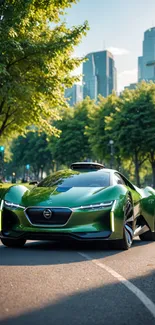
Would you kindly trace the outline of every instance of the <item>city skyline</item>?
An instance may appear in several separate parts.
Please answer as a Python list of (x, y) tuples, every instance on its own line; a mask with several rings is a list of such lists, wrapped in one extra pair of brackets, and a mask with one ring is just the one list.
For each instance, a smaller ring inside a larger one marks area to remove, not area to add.
[[(106, 98), (114, 89), (117, 94), (117, 70), (115, 66), (115, 62), (114, 57), (111, 52), (106, 50), (105, 50), (88, 53), (85, 57), (86, 59), (82, 65), (82, 85), (74, 84), (72, 88), (66, 89), (65, 96), (66, 98), (70, 98), (69, 102), (70, 106), (72, 106), (81, 100), (88, 96), (92, 99), (97, 100), (99, 94)], [(136, 81), (124, 86), (124, 89), (135, 89), (138, 82), (145, 81), (155, 81), (155, 26), (144, 31), (144, 36), (142, 44), (142, 55), (137, 58), (138, 69), (138, 73)], [(81, 96), (79, 96), (79, 91), (76, 90), (77, 87), (81, 87)], [(83, 97), (82, 94), (82, 88), (83, 90)]]
[[(82, 0), (67, 10), (66, 21), (68, 26), (83, 24), (84, 20), (88, 20), (90, 28), (90, 31), (88, 31), (87, 36), (83, 38), (81, 44), (75, 48), (75, 56), (84, 57), (89, 53), (104, 50), (109, 50), (114, 56), (118, 73), (118, 91), (120, 91), (131, 83), (137, 82), (138, 78), (138, 66), (137, 61), (138, 57), (142, 55), (142, 44), (145, 31), (155, 25), (155, 18), (154, 14), (155, 10), (155, 0), (142, 1), (139, 5), (139, 0), (131, 0), (130, 3), (124, 3), (124, 0), (120, 0), (116, 1), (112, 0), (107, 3), (100, 0), (96, 0), (95, 2), (88, 0)], [(75, 71), (75, 74), (82, 73), (82, 66)]]

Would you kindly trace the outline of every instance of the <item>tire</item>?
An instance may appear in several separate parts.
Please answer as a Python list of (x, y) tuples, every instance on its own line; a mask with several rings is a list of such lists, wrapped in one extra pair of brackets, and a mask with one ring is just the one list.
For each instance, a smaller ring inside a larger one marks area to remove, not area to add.
[(132, 245), (133, 239), (133, 215), (134, 211), (133, 209), (133, 205), (132, 201), (130, 197), (128, 197), (127, 200), (124, 210), (124, 217), (123, 234), (123, 238), (119, 243), (119, 248), (124, 250), (128, 250)]
[(155, 232), (151, 232), (151, 230), (148, 231), (140, 235), (139, 234), (139, 238), (143, 241), (155, 241)]
[(1, 242), (4, 243), (2, 244), (8, 247), (17, 248), (23, 247), (26, 242), (26, 240), (24, 239), (13, 239), (5, 238), (1, 238)]

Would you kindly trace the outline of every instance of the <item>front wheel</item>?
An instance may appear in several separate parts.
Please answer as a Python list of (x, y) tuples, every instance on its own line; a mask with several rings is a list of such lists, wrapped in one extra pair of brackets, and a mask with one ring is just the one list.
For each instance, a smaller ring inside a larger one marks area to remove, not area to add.
[(24, 239), (13, 239), (5, 238), (1, 238), (1, 242), (4, 243), (2, 244), (8, 247), (13, 247), (11, 248), (15, 247), (18, 248), (23, 247), (26, 242), (26, 240)]
[(140, 235), (139, 234), (139, 238), (143, 241), (155, 241), (155, 232), (151, 232), (151, 230), (148, 231)]
[(133, 210), (133, 205), (132, 201), (130, 197), (128, 197), (124, 210), (124, 217), (123, 234), (123, 238), (120, 242), (120, 246), (119, 244), (120, 249), (127, 250), (131, 247), (133, 240), (133, 221), (134, 217)]

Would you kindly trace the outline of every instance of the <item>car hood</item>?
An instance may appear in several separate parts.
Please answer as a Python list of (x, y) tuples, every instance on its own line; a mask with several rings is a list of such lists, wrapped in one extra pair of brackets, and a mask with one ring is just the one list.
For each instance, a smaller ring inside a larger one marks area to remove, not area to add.
[(25, 192), (23, 196), (22, 197), (21, 204), (26, 207), (31, 206), (51, 206), (72, 207), (76, 207), (85, 204), (85, 205), (100, 202), (99, 199), (101, 192), (103, 193), (106, 189), (102, 187), (95, 188), (97, 187), (80, 187), (64, 188), (60, 188), (54, 187), (56, 188), (49, 188), (37, 187), (29, 191)]

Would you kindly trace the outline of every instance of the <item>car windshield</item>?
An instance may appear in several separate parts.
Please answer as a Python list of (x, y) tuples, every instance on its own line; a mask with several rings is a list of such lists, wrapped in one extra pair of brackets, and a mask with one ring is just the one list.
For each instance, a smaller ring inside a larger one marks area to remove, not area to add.
[(56, 185), (59, 187), (67, 188), (76, 187), (106, 187), (110, 185), (110, 174), (107, 172), (101, 172), (103, 173), (97, 172), (90, 172), (92, 173), (76, 174), (72, 174), (67, 177), (58, 178), (58, 179), (48, 176), (50, 177), (45, 178), (42, 182), (38, 184), (38, 187), (51, 187), (55, 185)]

